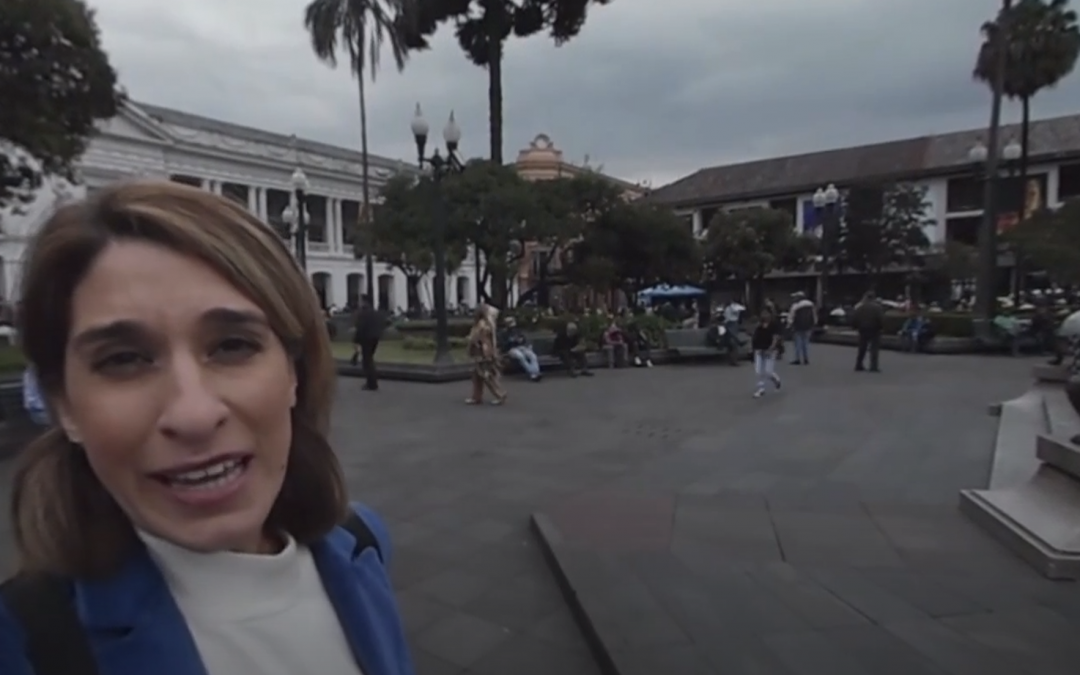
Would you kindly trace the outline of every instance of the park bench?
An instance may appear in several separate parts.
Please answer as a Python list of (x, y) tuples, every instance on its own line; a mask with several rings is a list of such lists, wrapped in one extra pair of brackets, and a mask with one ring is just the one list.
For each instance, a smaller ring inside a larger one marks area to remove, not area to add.
[[(564, 364), (554, 351), (555, 339), (554, 335), (548, 334), (528, 335), (530, 343), (537, 357), (541, 372), (564, 369)], [(503, 373), (523, 373), (519, 363), (508, 355), (503, 355)], [(591, 368), (597, 361), (592, 358), (587, 359)], [(587, 358), (594, 355), (587, 354)]]
[(0, 382), (0, 460), (13, 456), (19, 452), (32, 440), (43, 430), (31, 420), (23, 404), (22, 387), (21, 381)]
[[(665, 330), (664, 335), (667, 354), (675, 358), (697, 358), (721, 356), (729, 356), (726, 344), (720, 345), (715, 344), (709, 333), (715, 328), (698, 328), (694, 329), (679, 329)], [(735, 338), (739, 346), (739, 351), (744, 352), (747, 341), (745, 334), (739, 333)], [(741, 354), (736, 354), (734, 358), (738, 358)]]

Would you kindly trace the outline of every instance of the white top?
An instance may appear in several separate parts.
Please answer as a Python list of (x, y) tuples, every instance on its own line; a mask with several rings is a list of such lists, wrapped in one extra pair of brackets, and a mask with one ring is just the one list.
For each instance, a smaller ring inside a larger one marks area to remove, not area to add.
[(209, 554), (192, 552), (140, 531), (154, 561), (158, 564), (188, 626), (209, 675), (307, 675), (314, 673), (329, 675), (362, 675), (334, 609), (327, 595), (310, 551), (289, 537), (286, 547), (277, 555), (257, 555), (226, 552)]

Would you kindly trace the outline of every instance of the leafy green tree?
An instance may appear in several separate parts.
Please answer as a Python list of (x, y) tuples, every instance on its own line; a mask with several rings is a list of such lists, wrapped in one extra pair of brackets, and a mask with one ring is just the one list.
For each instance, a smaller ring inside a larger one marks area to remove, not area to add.
[(581, 239), (571, 247), (566, 263), (566, 276), (572, 283), (589, 286), (598, 290), (621, 290), (628, 295), (659, 283), (683, 283), (700, 281), (701, 260), (698, 243), (683, 221), (669, 210), (642, 203), (627, 203), (620, 200), (619, 204), (599, 214), (589, 222)]
[(1080, 284), (1080, 199), (1067, 200), (1057, 210), (1043, 209), (1013, 228), (1007, 235), (1009, 243), (1038, 267), (1046, 271), (1052, 279), (1061, 284)]
[[(374, 84), (379, 68), (383, 46), (388, 42), (391, 55), (399, 72), (404, 68), (407, 54), (401, 34), (393, 27), (399, 0), (312, 0), (305, 10), (304, 24), (309, 34), (313, 50), (318, 58), (332, 67), (337, 67), (339, 50), (344, 52), (358, 87), (361, 139), (361, 167), (363, 207), (360, 219), (370, 219), (372, 212), (370, 196), (370, 179), (366, 106), (365, 75), (369, 75)], [(374, 297), (374, 277), (372, 256), (367, 255), (366, 292), (369, 297)], [(347, 227), (360, 228), (360, 223), (348, 223)], [(356, 247), (357, 256), (367, 253), (360, 248)]]
[[(387, 181), (381, 192), (382, 202), (368, 226), (362, 230), (363, 244), (381, 261), (401, 271), (406, 278), (410, 310), (415, 309), (420, 297), (419, 286), (421, 279), (434, 269), (434, 252), (439, 234), (436, 225), (435, 210), (440, 204), (434, 183), (426, 178), (419, 181), (408, 175), (398, 175)], [(466, 254), (465, 244), (454, 236), (453, 228), (448, 228), (446, 235), (447, 269), (452, 270), (460, 266)]]
[(920, 269), (930, 243), (924, 231), (935, 224), (934, 219), (928, 215), (931, 207), (925, 186), (903, 183), (883, 189), (874, 187), (854, 189), (849, 192), (849, 200), (845, 214), (841, 248), (841, 255), (847, 267), (876, 276), (889, 267), (898, 266)]
[(805, 265), (806, 257), (814, 245), (796, 234), (792, 215), (786, 211), (769, 208), (750, 208), (717, 213), (708, 224), (703, 245), (706, 277), (713, 282), (729, 279), (754, 282), (756, 300), (763, 298), (764, 278), (771, 272), (781, 269), (797, 269)]
[[(429, 49), (429, 40), (441, 24), (453, 24), (459, 45), (471, 62), (488, 70), (488, 93), (490, 152), (489, 159), (496, 165), (503, 165), (503, 93), (502, 70), (505, 44), (511, 35), (524, 38), (546, 30), (558, 46), (577, 36), (584, 24), (590, 4), (605, 5), (611, 0), (409, 0), (397, 24), (406, 46), (411, 50)], [(506, 306), (505, 295), (509, 286), (500, 267), (495, 267), (493, 280), (494, 300), (498, 306)]]
[(591, 224), (603, 215), (624, 204), (623, 191), (600, 174), (584, 173), (574, 176), (533, 182), (530, 187), (535, 193), (538, 206), (537, 215), (528, 221), (527, 229), (533, 243), (533, 254), (539, 277), (536, 287), (525, 290), (520, 299), (524, 301), (535, 294), (540, 306), (548, 306), (547, 294), (549, 283), (562, 281), (560, 274), (564, 256), (570, 245), (585, 235)]
[(1022, 102), (1020, 177), (1019, 185), (1026, 185), (1028, 162), (1031, 100), (1042, 91), (1054, 87), (1072, 73), (1080, 53), (1080, 28), (1077, 23), (1077, 14), (1069, 8), (1068, 0), (1020, 0), (1008, 8), (1000, 11), (996, 19), (985, 23), (982, 27), (984, 38), (977, 57), (973, 76), (993, 88), (995, 80), (994, 72), (998, 48), (1007, 49), (1003, 96)]
[(94, 14), (82, 0), (4, 0), (0, 5), (0, 208), (13, 200), (27, 200), (35, 187), (40, 186), (44, 173), (73, 177), (72, 165), (84, 152), (96, 129), (96, 121), (114, 117), (124, 100), (124, 94), (118, 89), (116, 74), (102, 48)]
[[(513, 271), (518, 269), (528, 242), (534, 238), (534, 227), (543, 217), (535, 190), (531, 184), (520, 177), (514, 169), (485, 160), (471, 160), (460, 174), (448, 176), (443, 183), (449, 216), (455, 239), (468, 242), (477, 251), (478, 298), (497, 304), (508, 296), (509, 284)], [(489, 284), (493, 287), (491, 297), (484, 291)], [(505, 284), (500, 290), (498, 283)]]

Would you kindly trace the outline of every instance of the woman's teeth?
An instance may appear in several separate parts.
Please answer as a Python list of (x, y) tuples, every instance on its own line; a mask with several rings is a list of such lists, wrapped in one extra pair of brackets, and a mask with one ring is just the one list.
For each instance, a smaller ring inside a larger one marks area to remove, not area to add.
[(242, 472), (246, 466), (246, 461), (241, 459), (231, 459), (198, 470), (166, 476), (167, 483), (173, 486), (196, 489), (206, 489), (219, 487), (236, 479)]

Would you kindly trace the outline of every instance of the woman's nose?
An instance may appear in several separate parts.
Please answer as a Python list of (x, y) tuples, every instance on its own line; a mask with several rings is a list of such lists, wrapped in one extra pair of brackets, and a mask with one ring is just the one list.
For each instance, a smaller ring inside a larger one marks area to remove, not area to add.
[(168, 397), (159, 421), (160, 430), (168, 436), (194, 441), (202, 440), (212, 434), (224, 423), (228, 415), (228, 408), (214, 385), (214, 378), (199, 364), (192, 359), (174, 363), (171, 369)]

